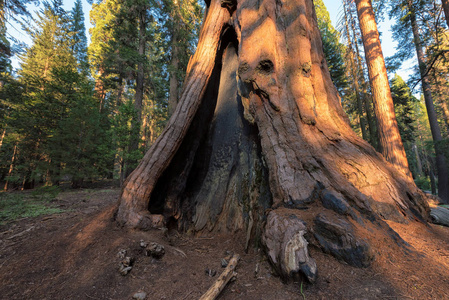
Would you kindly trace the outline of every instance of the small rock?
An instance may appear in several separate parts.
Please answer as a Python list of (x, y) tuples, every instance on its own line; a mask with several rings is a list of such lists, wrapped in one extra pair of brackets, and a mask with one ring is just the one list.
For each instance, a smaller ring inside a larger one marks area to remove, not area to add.
[(122, 265), (126, 267), (131, 266), (132, 266), (134, 262), (134, 258), (130, 257), (125, 257), (121, 262)]
[(260, 270), (260, 264), (258, 263), (257, 262), (254, 273), (254, 277), (257, 278), (257, 276)]
[(126, 258), (125, 257), (127, 253), (127, 250), (125, 249), (120, 249), (117, 255), (120, 259)]
[(226, 268), (228, 265), (228, 261), (226, 259), (222, 259), (221, 262), (221, 264), (222, 268)]
[(144, 291), (140, 291), (136, 293), (135, 293), (132, 298), (132, 299), (141, 300), (145, 300), (147, 296), (147, 293), (143, 292)]
[(132, 270), (132, 266), (134, 262), (134, 258), (130, 257), (125, 257), (119, 264), (119, 271), (121, 275), (125, 276)]
[(162, 255), (163, 257), (165, 253), (165, 249), (163, 245), (158, 244), (154, 242), (151, 242), (146, 248), (146, 254), (147, 256), (151, 256), (158, 259), (162, 258)]
[(146, 248), (148, 245), (148, 243), (143, 240), (140, 240), (140, 247), (142, 248)]
[(217, 271), (212, 269), (207, 268), (205, 271), (206, 275), (211, 276), (209, 277), (214, 277), (216, 275)]
[(132, 267), (131, 266), (125, 267), (127, 266), (120, 265), (119, 270), (119, 271), (122, 276), (126, 276), (132, 269)]

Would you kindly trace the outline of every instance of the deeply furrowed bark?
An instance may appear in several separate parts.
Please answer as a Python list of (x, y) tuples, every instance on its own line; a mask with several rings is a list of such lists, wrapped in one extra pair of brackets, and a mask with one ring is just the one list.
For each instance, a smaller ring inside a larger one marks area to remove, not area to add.
[(317, 267), (307, 250), (307, 244), (312, 241), (339, 259), (360, 267), (368, 266), (373, 258), (368, 236), (362, 238), (361, 233), (366, 229), (382, 232), (383, 236), (398, 239), (382, 219), (406, 222), (427, 217), (428, 211), (423, 195), (409, 178), (400, 172), (350, 129), (326, 65), (312, 0), (251, 0), (227, 1), (211, 0), (197, 49), (189, 65), (186, 83), (178, 105), (165, 130), (124, 185), (116, 219), (127, 226), (147, 229), (156, 226), (175, 224), (180, 228), (194, 232), (215, 231), (230, 232), (246, 230), (247, 242), (261, 237), (271, 261), (282, 276), (287, 277), (302, 273), (311, 281), (315, 280)]

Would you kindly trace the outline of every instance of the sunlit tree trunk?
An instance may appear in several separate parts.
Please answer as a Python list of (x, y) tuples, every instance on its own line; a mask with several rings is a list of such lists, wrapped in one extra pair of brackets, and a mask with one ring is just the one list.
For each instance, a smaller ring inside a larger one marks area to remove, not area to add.
[[(312, 0), (251, 0), (229, 1), (211, 0), (208, 6), (197, 49), (188, 66), (186, 81), (177, 106), (165, 129), (124, 184), (115, 218), (121, 225), (145, 229), (164, 226), (175, 226), (179, 229), (199, 233), (244, 231), (247, 245), (260, 239), (264, 243), (269, 259), (281, 276), (288, 278), (301, 272), (312, 283), (316, 278), (317, 265), (308, 253), (307, 244), (313, 240), (318, 247), (351, 265), (360, 267), (369, 266), (375, 256), (371, 244), (393, 247), (402, 241), (382, 219), (406, 223), (427, 219), (428, 209), (424, 195), (409, 177), (398, 170), (351, 130), (326, 64)], [(381, 256), (382, 249), (375, 249)]]
[(2, 132), (0, 139), (0, 150), (2, 147), (4, 138), (5, 138), (6, 133), (6, 129), (7, 125), (5, 123), (5, 127)]
[(354, 39), (355, 52), (357, 59), (357, 66), (360, 74), (359, 77), (361, 81), (361, 85), (360, 87), (363, 94), (362, 101), (364, 105), (367, 119), (368, 123), (369, 135), (370, 136), (369, 140), (372, 146), (378, 151), (380, 151), (377, 122), (373, 114), (373, 106), (372, 95), (368, 91), (368, 84), (365, 79), (364, 72), (365, 74), (365, 67), (362, 60), (357, 40), (362, 40), (359, 33), (356, 31), (355, 24), (356, 23), (355, 19), (351, 18), (351, 28), (353, 33)]
[(442, 100), (440, 103), (441, 108), (443, 112), (443, 118), (447, 128), (448, 133), (449, 131), (449, 109), (446, 101)]
[(99, 112), (102, 112), (106, 95), (106, 90), (104, 86), (104, 83), (101, 77), (104, 75), (104, 70), (102, 66), (100, 66), (95, 82), (95, 86), (94, 91), (95, 89), (95, 95), (99, 100)]
[(377, 120), (381, 150), (386, 159), (406, 175), (411, 177), (411, 174), (397, 123), (388, 78), (376, 23), (371, 0), (356, 0), (357, 10), (362, 37), (365, 50), (365, 54), (373, 97), (375, 114)]
[(449, 177), (447, 163), (446, 159), (438, 143), (442, 141), (441, 131), (438, 122), (433, 100), (429, 79), (426, 74), (427, 70), (427, 66), (420, 38), (418, 25), (416, 20), (416, 16), (413, 4), (410, 0), (407, 2), (410, 15), (410, 22), (414, 38), (414, 42), (416, 50), (420, 73), (422, 78), (421, 79), (422, 86), (430, 127), (434, 143), (435, 143), (436, 159), (436, 165), (438, 174), (438, 195), (445, 203), (449, 203)]

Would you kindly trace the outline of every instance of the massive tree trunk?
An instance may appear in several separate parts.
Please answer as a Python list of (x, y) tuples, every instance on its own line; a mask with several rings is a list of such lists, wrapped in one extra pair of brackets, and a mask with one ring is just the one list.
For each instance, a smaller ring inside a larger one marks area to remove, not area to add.
[(418, 25), (416, 19), (416, 13), (412, 2), (409, 0), (408, 4), (410, 23), (414, 38), (414, 42), (416, 50), (420, 73), (421, 76), (422, 88), (426, 106), (431, 132), (435, 147), (436, 157), (436, 163), (438, 175), (438, 194), (444, 203), (449, 203), (449, 173), (446, 159), (442, 150), (439, 145), (442, 140), (441, 131), (438, 122), (431, 91), (431, 87), (427, 73), (427, 66), (421, 41)]
[(379, 139), (382, 153), (386, 158), (390, 162), (406, 175), (411, 177), (411, 174), (396, 119), (395, 115), (394, 106), (389, 84), (385, 63), (381, 46), (376, 22), (372, 6), (371, 0), (356, 0), (357, 10), (359, 21), (365, 52), (365, 54), (373, 97), (375, 113), (379, 131)]
[(124, 184), (116, 217), (117, 221), (126, 226), (145, 229), (160, 226), (173, 226), (196, 233), (245, 231), (248, 243), (262, 240), (270, 260), (282, 276), (287, 277), (302, 273), (311, 281), (315, 280), (317, 268), (314, 260), (308, 255), (307, 244), (314, 243), (341, 260), (356, 266), (368, 266), (375, 255), (369, 244), (378, 239), (400, 243), (400, 239), (382, 219), (406, 223), (427, 218), (428, 210), (423, 194), (410, 179), (388, 162), (367, 143), (353, 132), (343, 111), (325, 60), (312, 0), (249, 0), (229, 1), (211, 0), (208, 6), (197, 49), (189, 64), (184, 88), (177, 107), (166, 128)]

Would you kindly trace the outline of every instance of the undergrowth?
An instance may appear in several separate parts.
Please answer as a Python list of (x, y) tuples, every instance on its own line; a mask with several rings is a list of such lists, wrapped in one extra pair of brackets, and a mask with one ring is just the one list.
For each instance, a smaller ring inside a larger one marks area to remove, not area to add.
[(56, 197), (59, 192), (55, 189), (41, 189), (37, 188), (31, 195), (23, 193), (8, 193), (6, 192), (0, 193), (0, 224), (2, 224), (22, 218), (35, 217), (42, 215), (56, 214), (64, 211), (51, 205), (50, 201)]

